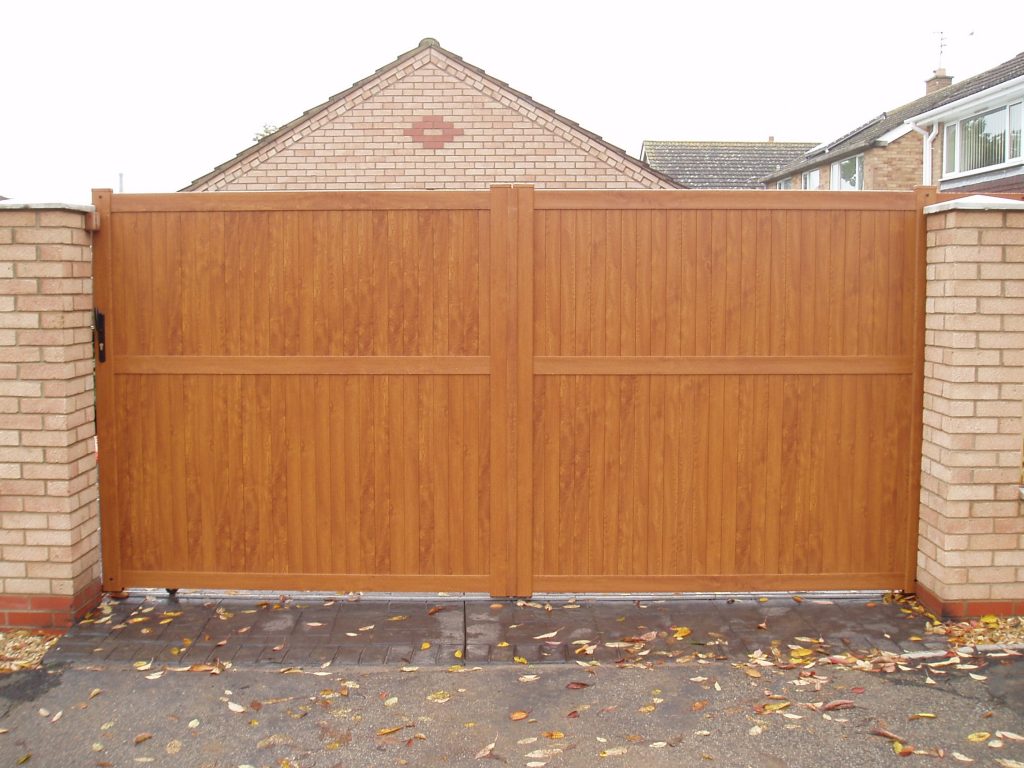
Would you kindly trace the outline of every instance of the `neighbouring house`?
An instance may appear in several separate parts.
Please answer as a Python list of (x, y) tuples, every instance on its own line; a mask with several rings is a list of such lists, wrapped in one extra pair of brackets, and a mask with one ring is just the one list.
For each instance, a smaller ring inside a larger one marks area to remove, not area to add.
[(802, 159), (807, 152), (817, 146), (818, 142), (778, 142), (771, 138), (765, 142), (709, 141), (660, 141), (644, 140), (640, 159), (686, 188), (701, 189), (765, 189), (764, 177)]
[(181, 191), (289, 190), (484, 189), (495, 183), (529, 183), (541, 188), (672, 189), (681, 185), (597, 136), (441, 47), (437, 41), (427, 37), (413, 50), (278, 129), (192, 183)]
[(908, 190), (919, 185), (935, 185), (950, 191), (1024, 192), (1024, 159), (1021, 152), (1021, 105), (1024, 94), (1024, 52), (998, 66), (955, 84), (943, 68), (937, 69), (926, 83), (926, 95), (883, 113), (833, 141), (816, 146), (792, 164), (764, 177), (768, 189)]

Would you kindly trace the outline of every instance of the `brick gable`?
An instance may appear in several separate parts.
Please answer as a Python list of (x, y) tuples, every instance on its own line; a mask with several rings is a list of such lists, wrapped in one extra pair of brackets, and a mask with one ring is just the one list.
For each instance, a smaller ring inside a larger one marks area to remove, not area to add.
[(677, 186), (639, 161), (427, 41), (417, 50), (313, 110), (186, 188), (190, 191), (289, 190), (480, 189), (495, 183), (528, 183), (547, 188), (670, 188)]

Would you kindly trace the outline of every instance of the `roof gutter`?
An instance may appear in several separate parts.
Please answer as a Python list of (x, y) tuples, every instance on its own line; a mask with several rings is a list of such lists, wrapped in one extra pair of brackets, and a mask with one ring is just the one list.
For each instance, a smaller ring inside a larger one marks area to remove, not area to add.
[(910, 120), (904, 122), (922, 136), (923, 140), (922, 179), (923, 186), (932, 186), (932, 153), (934, 141), (938, 134), (939, 128), (939, 122), (934, 123), (930, 133), (925, 130)]

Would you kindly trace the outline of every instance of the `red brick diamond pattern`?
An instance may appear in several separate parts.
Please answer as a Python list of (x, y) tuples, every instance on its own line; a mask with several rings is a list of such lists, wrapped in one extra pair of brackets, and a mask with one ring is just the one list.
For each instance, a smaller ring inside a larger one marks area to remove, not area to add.
[(448, 122), (440, 115), (426, 115), (404, 130), (404, 134), (410, 137), (427, 149), (440, 149), (457, 137), (463, 134), (463, 130)]

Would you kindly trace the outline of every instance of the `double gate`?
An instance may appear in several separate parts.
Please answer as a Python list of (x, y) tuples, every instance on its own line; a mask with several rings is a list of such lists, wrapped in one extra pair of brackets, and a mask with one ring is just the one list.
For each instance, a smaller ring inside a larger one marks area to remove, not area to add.
[(913, 193), (701, 192), (577, 192), (501, 186), (479, 192), (93, 194), (101, 222), (94, 244), (96, 305), (105, 318), (104, 360), (97, 367), (104, 586), (488, 592), (506, 596), (548, 591), (708, 591), (913, 587), (919, 476), (924, 277), (920, 201)]

